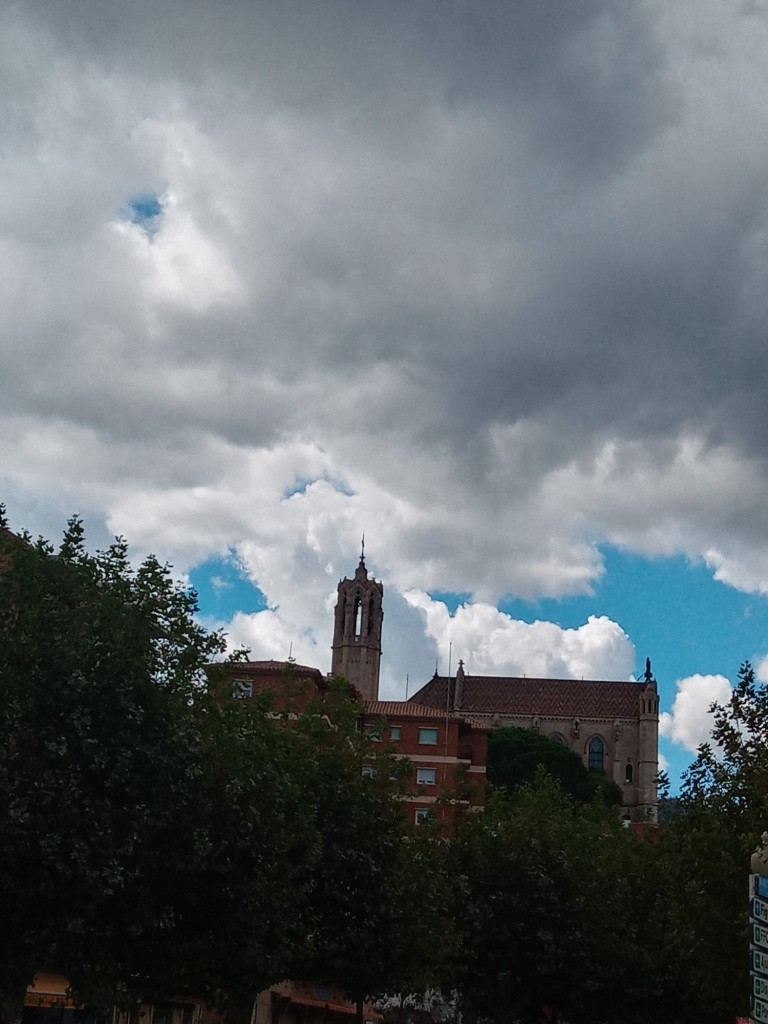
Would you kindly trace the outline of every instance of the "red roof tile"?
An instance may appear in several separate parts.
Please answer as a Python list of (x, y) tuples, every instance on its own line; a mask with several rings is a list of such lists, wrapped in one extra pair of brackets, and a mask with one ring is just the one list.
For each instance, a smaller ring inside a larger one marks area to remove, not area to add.
[(488, 724), (472, 720), (470, 716), (461, 712), (451, 712), (447, 715), (445, 709), (422, 704), (418, 704), (412, 701), (370, 701), (365, 703), (365, 710), (367, 715), (388, 718), (406, 716), (421, 719), (432, 719), (445, 720), (447, 716), (449, 721), (458, 721), (471, 724), (473, 727), (488, 730)]
[(296, 676), (308, 676), (324, 678), (319, 669), (286, 661), (265, 660), (261, 661), (237, 662), (231, 663), (232, 674), (240, 673), (247, 674), (257, 673), (261, 675)]
[[(637, 717), (639, 709), (638, 698), (646, 684), (629, 681), (599, 681), (544, 679), (464, 675), (460, 708), (456, 710), (462, 715), (493, 714), (527, 717), (599, 718), (616, 719)], [(411, 702), (438, 709), (446, 707), (448, 686), (453, 699), (455, 680), (445, 677), (435, 676), (411, 698)]]

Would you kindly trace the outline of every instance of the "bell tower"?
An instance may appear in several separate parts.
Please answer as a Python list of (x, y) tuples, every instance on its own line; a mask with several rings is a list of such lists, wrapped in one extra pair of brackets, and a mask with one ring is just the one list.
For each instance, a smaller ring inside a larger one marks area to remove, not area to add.
[(364, 701), (378, 700), (383, 612), (382, 608), (383, 584), (369, 577), (365, 564), (363, 543), (359, 564), (352, 580), (345, 578), (338, 583), (338, 595), (335, 613), (332, 653), (332, 675), (343, 677), (357, 689)]

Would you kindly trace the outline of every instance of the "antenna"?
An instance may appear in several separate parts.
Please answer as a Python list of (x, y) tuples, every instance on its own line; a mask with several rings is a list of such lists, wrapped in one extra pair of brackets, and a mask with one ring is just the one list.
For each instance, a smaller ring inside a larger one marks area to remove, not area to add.
[(450, 709), (451, 675), (452, 659), (452, 642), (449, 643), (448, 673), (446, 691), (446, 715), (444, 733), (443, 776), (443, 788), (446, 784), (447, 772), (448, 737)]
[(449, 648), (448, 671), (447, 683), (446, 706), (446, 715), (449, 711), (450, 705), (450, 685), (451, 677), (452, 655), (452, 642), (449, 642)]
[(409, 680), (409, 675), (407, 672), (406, 676), (405, 697), (406, 702), (408, 700)]

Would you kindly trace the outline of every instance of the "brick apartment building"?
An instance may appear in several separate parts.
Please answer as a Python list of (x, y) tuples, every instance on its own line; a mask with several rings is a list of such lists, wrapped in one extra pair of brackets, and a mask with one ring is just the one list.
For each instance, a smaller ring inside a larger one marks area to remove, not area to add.
[(418, 825), (429, 817), (450, 825), (460, 812), (481, 807), (484, 801), (488, 735), (491, 727), (457, 714), (404, 702), (367, 701), (362, 719), (364, 729), (388, 743), (398, 757), (407, 758), (414, 768), (407, 798), (411, 820)]

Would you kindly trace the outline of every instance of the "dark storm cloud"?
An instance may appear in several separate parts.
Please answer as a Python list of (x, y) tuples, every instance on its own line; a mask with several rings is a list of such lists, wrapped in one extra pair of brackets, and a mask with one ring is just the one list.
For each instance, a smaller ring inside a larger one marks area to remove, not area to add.
[[(653, 546), (624, 503), (622, 485), (652, 486), (676, 523), (693, 523), (691, 546), (700, 553), (743, 535), (742, 512), (705, 508), (709, 452), (758, 476), (747, 532), (759, 538), (768, 424), (764, 400), (768, 146), (753, 120), (768, 96), (759, 50), (766, 22), (709, 4), (662, 9), (634, 0), (459, 2), (133, 3), (93, 11), (63, 0), (55, 5), (11, 5), (1, 16), (5, 193), (0, 199), (5, 334), (0, 392), (6, 415), (72, 424), (115, 446), (137, 444), (130, 477), (162, 490), (166, 481), (215, 481), (222, 468), (208, 440), (246, 450), (309, 443), (335, 464), (322, 470), (360, 478), (405, 503), (401, 559), (413, 565), (422, 551), (442, 586), (452, 558), (461, 568), (455, 586), (494, 593), (550, 573), (544, 588), (579, 587), (595, 569), (594, 540), (610, 535)], [(130, 211), (142, 195), (161, 210), (150, 233)], [(565, 503), (552, 492), (559, 473), (585, 496)], [(682, 461), (691, 478), (688, 506), (673, 491)], [(420, 510), (450, 506), (444, 522), (417, 522)], [(511, 538), (505, 564), (494, 565), (499, 538)], [(526, 568), (526, 552), (539, 545), (545, 554)]]

